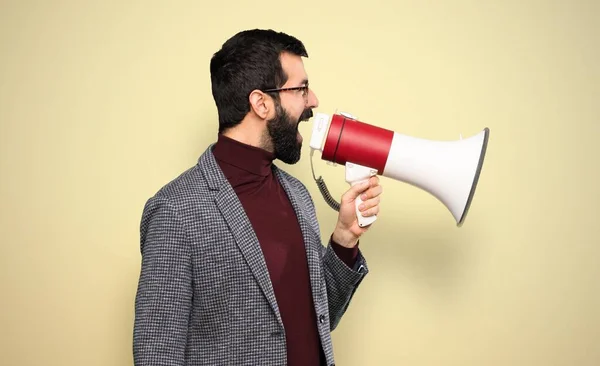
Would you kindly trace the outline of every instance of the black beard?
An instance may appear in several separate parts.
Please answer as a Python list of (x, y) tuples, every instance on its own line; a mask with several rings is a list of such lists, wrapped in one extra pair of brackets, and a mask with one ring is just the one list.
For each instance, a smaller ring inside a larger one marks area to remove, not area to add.
[(305, 109), (298, 120), (292, 119), (279, 103), (276, 103), (276, 115), (274, 119), (268, 121), (267, 127), (273, 146), (275, 157), (287, 164), (295, 164), (300, 160), (302, 143), (297, 140), (298, 126), (301, 121), (307, 120), (313, 116), (312, 109)]

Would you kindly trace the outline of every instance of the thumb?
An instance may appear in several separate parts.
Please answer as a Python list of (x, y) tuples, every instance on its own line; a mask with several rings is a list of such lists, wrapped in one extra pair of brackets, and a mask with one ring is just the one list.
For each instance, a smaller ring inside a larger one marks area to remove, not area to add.
[(354, 185), (344, 194), (343, 199), (344, 201), (349, 202), (355, 201), (357, 197), (369, 188), (370, 184), (370, 180), (365, 180), (365, 181), (358, 183)]

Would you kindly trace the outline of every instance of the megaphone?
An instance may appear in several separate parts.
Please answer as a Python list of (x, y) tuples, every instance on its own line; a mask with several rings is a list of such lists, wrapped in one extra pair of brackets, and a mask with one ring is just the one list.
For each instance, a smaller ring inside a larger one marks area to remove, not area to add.
[[(444, 204), (454, 218), (458, 227), (463, 225), (473, 199), (483, 164), (489, 136), (489, 128), (485, 128), (479, 133), (471, 137), (452, 141), (437, 141), (414, 137), (368, 124), (347, 113), (329, 115), (324, 113), (315, 114), (310, 142), (311, 159), (315, 151), (320, 151), (322, 159), (331, 163), (345, 166), (345, 181), (351, 185), (359, 184), (375, 175), (380, 175), (412, 185), (431, 194)], [(324, 197), (332, 208), (339, 210), (339, 204), (334, 203), (322, 179), (315, 178), (313, 169), (313, 175)], [(363, 217), (357, 208), (362, 202), (359, 196), (356, 201), (356, 211), (359, 227), (371, 225), (378, 216)]]

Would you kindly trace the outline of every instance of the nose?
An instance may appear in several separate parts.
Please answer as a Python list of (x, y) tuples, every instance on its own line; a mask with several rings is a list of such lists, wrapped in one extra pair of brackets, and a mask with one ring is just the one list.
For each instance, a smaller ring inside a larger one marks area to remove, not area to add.
[(313, 90), (309, 88), (308, 105), (308, 107), (313, 108), (317, 108), (319, 104), (318, 98), (317, 97)]

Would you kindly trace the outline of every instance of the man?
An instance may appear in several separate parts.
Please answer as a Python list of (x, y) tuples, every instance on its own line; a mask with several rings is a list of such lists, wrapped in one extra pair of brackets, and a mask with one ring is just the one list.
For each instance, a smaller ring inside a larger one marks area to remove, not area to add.
[(310, 87), (301, 57), (308, 57), (303, 44), (294, 37), (268, 30), (241, 31), (226, 42), (212, 58), (210, 66), (213, 93), (219, 116), (219, 138), (200, 157), (198, 163), (158, 191), (145, 205), (141, 223), (141, 242), (142, 264), (136, 300), (133, 352), (136, 366), (175, 365), (334, 365), (334, 360), (330, 332), (336, 327), (347, 308), (359, 284), (368, 272), (366, 263), (358, 247), (358, 239), (368, 228), (358, 228), (354, 203), (357, 196), (364, 195), (363, 216), (378, 214), (381, 187), (376, 176), (365, 184), (353, 187), (343, 195), (338, 220), (326, 246), (321, 243), (319, 226), (310, 194), (302, 183), (273, 164), (275, 158), (292, 165), (299, 160), (302, 143), (297, 124), (309, 119), (319, 102)]

